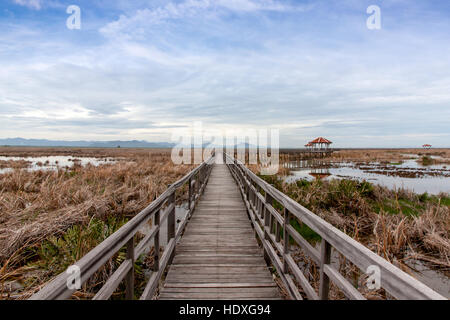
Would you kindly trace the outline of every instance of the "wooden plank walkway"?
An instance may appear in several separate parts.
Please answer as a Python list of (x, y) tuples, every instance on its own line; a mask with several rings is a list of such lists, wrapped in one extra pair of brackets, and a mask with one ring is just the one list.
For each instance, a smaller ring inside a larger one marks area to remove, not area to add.
[(263, 299), (281, 299), (280, 293), (263, 257), (262, 249), (258, 245), (239, 190), (226, 165), (215, 164), (213, 168), (206, 188), (180, 242), (176, 247), (176, 253), (160, 294), (160, 299)]

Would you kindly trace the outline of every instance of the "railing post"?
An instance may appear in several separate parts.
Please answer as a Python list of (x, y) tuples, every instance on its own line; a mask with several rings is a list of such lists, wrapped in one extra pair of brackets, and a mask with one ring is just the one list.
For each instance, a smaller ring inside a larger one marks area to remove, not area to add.
[[(270, 212), (269, 216), (269, 220), (268, 224), (269, 228), (269, 233), (271, 234), (275, 231), (273, 230), (274, 228), (274, 222), (275, 218), (274, 217)], [(273, 199), (272, 197), (271, 205), (273, 206)]]
[(250, 181), (249, 181), (247, 173), (244, 173), (244, 180), (245, 184), (244, 182), (245, 194), (246, 200), (250, 203), (249, 195), (250, 193), (250, 186), (249, 188)]
[(188, 197), (189, 197), (188, 202), (189, 208), (188, 206), (189, 212), (190, 216), (191, 215), (191, 211), (192, 195), (192, 178), (189, 178), (189, 186)]
[(202, 172), (202, 186), (204, 192), (204, 188), (207, 180), (208, 174), (208, 168), (206, 164), (201, 170)]
[(322, 237), (321, 248), (320, 273), (319, 298), (322, 300), (328, 300), (329, 296), (329, 277), (325, 274), (324, 269), (325, 265), (329, 264), (330, 263), (331, 255), (331, 247), (329, 243), (323, 238)]
[[(176, 228), (175, 217), (175, 191), (169, 196), (168, 200), (168, 204), (170, 207), (173, 203), (173, 207), (168, 214), (167, 221), (167, 243), (169, 243), (169, 241), (175, 237)], [(175, 248), (169, 262), (170, 265), (175, 253)]]
[(284, 207), (284, 211), (283, 232), (283, 240), (284, 244), (283, 249), (283, 272), (286, 273), (288, 272), (287, 256), (289, 253), (290, 248), (289, 237), (288, 228), (287, 228), (290, 224), (290, 215), (289, 211), (285, 208)]
[(279, 220), (275, 220), (275, 238), (276, 242), (280, 242), (281, 238), (279, 237), (281, 237), (280, 232), (281, 234), (281, 226), (278, 221)]
[[(265, 198), (265, 207), (264, 226), (264, 240), (270, 240), (269, 235), (267, 232), (267, 227), (269, 226), (271, 213), (269, 211), (268, 206), (273, 204), (273, 199), (266, 191)], [(264, 252), (264, 259), (269, 262), (270, 262), (270, 257), (267, 251), (265, 249)]]
[(203, 178), (204, 178), (203, 173), (203, 168), (201, 168), (198, 173), (199, 179), (199, 195), (202, 188), (203, 184), (203, 182), (204, 181)]
[[(258, 207), (257, 214), (260, 219), (262, 219), (263, 215), (263, 204), (260, 198), (258, 196), (257, 200), (258, 198)], [(258, 190), (258, 193), (260, 193), (260, 190)]]
[[(265, 211), (264, 208), (265, 208), (264, 201), (262, 200), (260, 200), (260, 213), (259, 211), (260, 220), (264, 220)], [(263, 189), (260, 189), (260, 192), (262, 195), (261, 190)]]
[[(254, 189), (252, 189), (252, 200), (253, 208), (255, 209), (257, 204), (256, 199), (257, 201), (257, 191), (256, 186), (254, 186), (252, 185)], [(255, 213), (256, 215), (256, 210)]]
[(154, 264), (152, 270), (152, 271), (156, 272), (159, 271), (159, 267), (160, 249), (160, 208), (159, 210), (155, 212), (155, 225), (158, 229), (155, 235), (154, 240)]
[(126, 259), (130, 259), (132, 263), (132, 267), (125, 278), (126, 294), (126, 299), (129, 300), (133, 300), (134, 298), (134, 263), (135, 259), (134, 254), (134, 236), (127, 242), (126, 249)]
[(265, 205), (264, 222), (264, 226), (267, 227), (269, 226), (271, 213), (270, 212), (268, 208), (268, 205), (272, 205), (273, 203), (273, 199), (266, 191), (265, 198)]
[(194, 191), (194, 198), (196, 199), (199, 194), (200, 186), (200, 176), (199, 172), (197, 172), (195, 180)]

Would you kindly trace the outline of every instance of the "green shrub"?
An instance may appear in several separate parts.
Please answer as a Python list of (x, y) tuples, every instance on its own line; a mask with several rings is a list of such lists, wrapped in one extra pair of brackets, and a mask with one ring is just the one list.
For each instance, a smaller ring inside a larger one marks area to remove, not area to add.
[(304, 223), (299, 223), (299, 221), (295, 219), (293, 219), (292, 221), (291, 219), (291, 224), (298, 233), (306, 240), (311, 243), (315, 243), (322, 240), (321, 236), (314, 231)]
[(423, 156), (421, 160), (422, 164), (426, 166), (429, 165), (433, 164), (434, 162), (432, 158), (428, 156), (424, 155), (426, 156)]
[(43, 241), (37, 249), (35, 253), (39, 258), (37, 264), (41, 267), (56, 273), (62, 272), (86, 254), (92, 249), (120, 228), (124, 224), (126, 223), (126, 219), (115, 217), (110, 217), (105, 221), (95, 218), (91, 220), (87, 226), (79, 225), (75, 225), (71, 227), (60, 237), (52, 236)]
[(311, 182), (305, 179), (301, 179), (296, 182), (297, 187), (300, 188), (305, 188), (310, 186), (311, 184)]

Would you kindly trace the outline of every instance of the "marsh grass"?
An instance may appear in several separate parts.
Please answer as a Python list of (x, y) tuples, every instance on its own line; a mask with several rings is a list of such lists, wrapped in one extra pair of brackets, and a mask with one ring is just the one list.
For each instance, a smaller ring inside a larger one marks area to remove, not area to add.
[(432, 158), (426, 155), (424, 156), (422, 156), (421, 160), (421, 164), (425, 166), (428, 166), (434, 164), (435, 162)]
[[(426, 194), (416, 194), (407, 190), (390, 190), (384, 187), (375, 185), (365, 181), (359, 182), (354, 180), (336, 179), (328, 181), (317, 180), (311, 181), (301, 180), (291, 183), (286, 183), (279, 177), (270, 177), (262, 176), (263, 179), (308, 209), (317, 214), (336, 227), (390, 261), (403, 260), (415, 256), (427, 261), (433, 261), (433, 267), (448, 271), (450, 264), (450, 215), (449, 196), (445, 194), (434, 196)], [(310, 241), (320, 241), (320, 236), (295, 220), (292, 224), (300, 234)]]
[(26, 168), (30, 167), (31, 163), (30, 161), (22, 160), (10, 160), (4, 161), (6, 160), (0, 160), (0, 169), (7, 169), (5, 168), (12, 169), (19, 169)]
[[(0, 176), (0, 297), (26, 298), (45, 283), (79, 259), (143, 209), (170, 185), (188, 172), (193, 167), (186, 165), (175, 165), (171, 162), (169, 150), (118, 150), (98, 149), (94, 150), (46, 149), (25, 148), (22, 155), (17, 148), (7, 148), (16, 156), (33, 156), (69, 154), (78, 156), (113, 157), (121, 158), (118, 162), (96, 166), (89, 165), (85, 167), (80, 166), (56, 171), (36, 171), (30, 172), (18, 169)], [(86, 283), (82, 290), (73, 297), (84, 298), (91, 297), (94, 292), (123, 260), (124, 254), (121, 250)], [(137, 270), (151, 261), (151, 257), (143, 256), (137, 263)], [(8, 290), (12, 283), (15, 289)], [(116, 298), (121, 296), (119, 288)], [(6, 152), (0, 149), (0, 154)]]

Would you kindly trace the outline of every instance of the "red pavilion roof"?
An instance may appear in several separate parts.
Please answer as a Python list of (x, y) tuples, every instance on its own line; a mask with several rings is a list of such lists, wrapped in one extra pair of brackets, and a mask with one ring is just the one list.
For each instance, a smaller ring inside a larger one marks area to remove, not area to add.
[(323, 143), (327, 144), (331, 144), (332, 142), (322, 137), (318, 137), (320, 138), (317, 138), (309, 142), (311, 144)]

